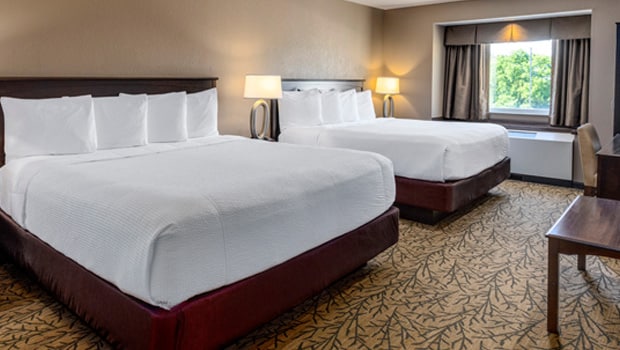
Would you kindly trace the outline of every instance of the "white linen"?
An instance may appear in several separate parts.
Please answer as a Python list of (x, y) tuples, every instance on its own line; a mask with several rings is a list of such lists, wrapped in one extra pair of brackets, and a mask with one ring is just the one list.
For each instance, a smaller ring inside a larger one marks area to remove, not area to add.
[(335, 90), (330, 91), (325, 91), (321, 92), (321, 116), (322, 124), (335, 124), (343, 122), (342, 115), (342, 110), (340, 98), (340, 92)]
[(213, 88), (195, 93), (187, 93), (187, 129), (189, 138), (193, 138), (218, 135), (218, 99), (217, 88)]
[(440, 182), (466, 178), (474, 175), (504, 159), (508, 154), (508, 137), (507, 130), (501, 126), (487, 123), (445, 122), (387, 118), (379, 118), (374, 120), (355, 123), (345, 123), (337, 125), (325, 125), (317, 127), (291, 128), (283, 131), (279, 136), (279, 142), (354, 149), (376, 152), (390, 158), (394, 164), (394, 171), (396, 175), (409, 178)]
[(279, 101), (280, 119), (280, 129), (284, 130), (290, 127), (316, 126), (322, 124), (321, 113), (321, 96), (318, 89), (312, 89), (303, 91), (283, 91), (282, 99)]
[(101, 151), (88, 155), (22, 158), (0, 169), (1, 205), (18, 223), (59, 251), (126, 292), (144, 301), (167, 309), (197, 294), (229, 284), (267, 269), (362, 225), (388, 209), (394, 201), (394, 182), (391, 162), (382, 156), (365, 152), (334, 150), (279, 144), (233, 137), (215, 136), (190, 142)]
[(340, 92), (340, 100), (341, 104), (342, 118), (343, 122), (351, 122), (358, 121), (359, 117), (357, 97), (357, 93), (355, 89), (352, 89)]
[(148, 132), (148, 142), (176, 142), (188, 140), (187, 119), (187, 96), (186, 91), (161, 94), (148, 95), (148, 110), (147, 114)]
[(4, 112), (5, 134), (5, 150), (7, 162), (17, 158), (36, 155), (65, 154), (72, 154), (94, 152), (97, 148), (97, 139), (92, 99), (90, 95), (85, 96), (39, 99), (25, 99), (6, 97), (1, 97), (0, 101)]
[(357, 92), (356, 96), (358, 111), (358, 118), (360, 121), (375, 120), (376, 116), (372, 99), (372, 95), (370, 90), (365, 90), (360, 92)]
[(118, 148), (147, 145), (147, 94), (141, 95), (125, 95), (106, 97), (99, 97), (93, 98), (97, 135), (97, 149)]

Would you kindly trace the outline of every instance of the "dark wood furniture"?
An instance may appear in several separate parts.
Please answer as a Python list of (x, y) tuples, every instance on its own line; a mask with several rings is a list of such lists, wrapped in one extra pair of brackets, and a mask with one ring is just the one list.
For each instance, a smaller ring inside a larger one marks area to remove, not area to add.
[[(395, 204), (400, 210), (401, 217), (429, 224), (434, 224), (451, 214), (478, 199), (510, 176), (510, 159), (506, 158), (493, 166), (469, 178), (453, 181), (435, 182), (396, 176), (396, 200)], [(316, 88), (324, 90), (340, 90), (355, 89), (359, 91), (363, 90), (364, 79), (321, 79), (317, 80), (307, 79), (282, 79), (282, 91), (302, 90)], [(271, 126), (271, 137), (277, 140), (280, 133), (278, 109), (272, 107)]]
[[(362, 265), (398, 240), (398, 209), (392, 207), (369, 223), (263, 272), (227, 286), (201, 294), (167, 310), (150, 305), (121, 292), (118, 288), (100, 278), (57, 251), (17, 224), (4, 212), (0, 210), (0, 256), (7, 256), (30, 273), (60, 301), (95, 329), (117, 348), (134, 349), (210, 349), (219, 348), (308, 298)], [(34, 79), (0, 79), (0, 95), (28, 98), (42, 98), (89, 94), (96, 96), (112, 96), (121, 92), (138, 93), (161, 93), (175, 91), (198, 91), (215, 86), (216, 78), (178, 79), (114, 79), (86, 78), (68, 79), (62, 78)]]
[(620, 134), (620, 23), (616, 23), (616, 49), (615, 72), (615, 76), (614, 107), (614, 113), (613, 134)]
[(547, 330), (552, 333), (558, 333), (559, 285), (559, 254), (578, 254), (578, 269), (583, 271), (586, 267), (586, 255), (594, 255), (620, 258), (620, 201), (593, 197), (579, 196), (565, 211), (561, 217), (547, 233), (548, 241), (548, 303)]
[(597, 154), (597, 193), (598, 197), (620, 200), (620, 134), (616, 134), (611, 142), (603, 147)]

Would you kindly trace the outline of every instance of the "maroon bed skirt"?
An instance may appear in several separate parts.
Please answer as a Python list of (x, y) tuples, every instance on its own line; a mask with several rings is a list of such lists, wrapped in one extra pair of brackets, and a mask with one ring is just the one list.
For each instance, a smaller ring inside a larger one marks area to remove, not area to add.
[(152, 306), (125, 294), (112, 285), (96, 276), (20, 227), (5, 212), (0, 212), (0, 247), (19, 265), (32, 273), (41, 284), (115, 346), (130, 349), (209, 349), (221, 347), (314, 295), (335, 281), (358, 268), (398, 241), (398, 209), (392, 207), (383, 214), (361, 227), (268, 270), (228, 286), (197, 296), (169, 310)]
[(425, 222), (432, 223), (444, 216), (461, 208), (487, 193), (491, 189), (499, 184), (510, 176), (510, 158), (505, 159), (478, 174), (468, 178), (456, 181), (440, 182), (433, 182), (413, 179), (396, 176), (396, 204), (401, 210), (402, 217)]

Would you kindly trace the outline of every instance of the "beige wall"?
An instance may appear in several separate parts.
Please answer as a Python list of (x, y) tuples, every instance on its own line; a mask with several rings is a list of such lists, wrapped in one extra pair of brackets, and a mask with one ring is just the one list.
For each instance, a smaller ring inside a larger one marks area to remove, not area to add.
[(433, 90), (441, 90), (441, 81), (433, 78), (433, 73), (441, 69), (441, 59), (433, 61), (433, 52), (436, 56), (441, 53), (437, 46), (442, 44), (441, 39), (434, 31), (437, 23), (518, 16), (592, 9), (591, 48), (590, 119), (600, 132), (603, 144), (609, 142), (612, 136), (615, 44), (615, 22), (620, 22), (620, 0), (473, 0), (469, 1), (386, 11), (384, 17), (384, 73), (401, 77), (401, 95), (396, 96), (397, 116), (423, 119), (441, 115), (441, 104)]
[[(248, 74), (278, 74), (290, 78), (368, 78), (366, 87), (373, 88), (376, 76), (381, 74), (401, 76), (401, 95), (396, 96), (396, 115), (401, 117), (424, 118), (441, 115), (441, 95), (432, 91), (441, 91), (442, 40), (437, 23), (592, 9), (592, 58), (590, 119), (600, 132), (604, 144), (611, 139), (615, 42), (615, 22), (620, 22), (620, 0), (475, 0), (387, 11), (381, 11), (339, 0), (57, 0), (0, 0), (0, 76), (88, 76), (119, 77), (175, 76), (184, 77), (219, 76), (220, 130), (224, 133), (248, 135), (248, 116), (252, 101), (242, 99), (244, 76)], [(380, 111), (380, 96), (375, 96), (376, 110)]]
[(30, 0), (0, 0), (0, 76), (111, 76), (130, 77), (171, 76), (188, 77), (219, 76), (220, 132), (248, 135), (249, 110), (253, 101), (242, 99), (245, 74), (278, 74), (290, 78), (372, 78), (382, 70), (382, 11), (338, 0), (56, 0), (52, 1)]

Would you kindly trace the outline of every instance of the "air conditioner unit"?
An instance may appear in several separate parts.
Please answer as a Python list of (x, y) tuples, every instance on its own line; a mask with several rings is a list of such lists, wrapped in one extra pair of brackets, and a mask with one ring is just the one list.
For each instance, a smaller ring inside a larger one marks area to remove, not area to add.
[(511, 173), (518, 175), (527, 175), (546, 178), (572, 181), (573, 161), (573, 149), (574, 135), (569, 133), (546, 132), (513, 130), (508, 130), (510, 143)]

